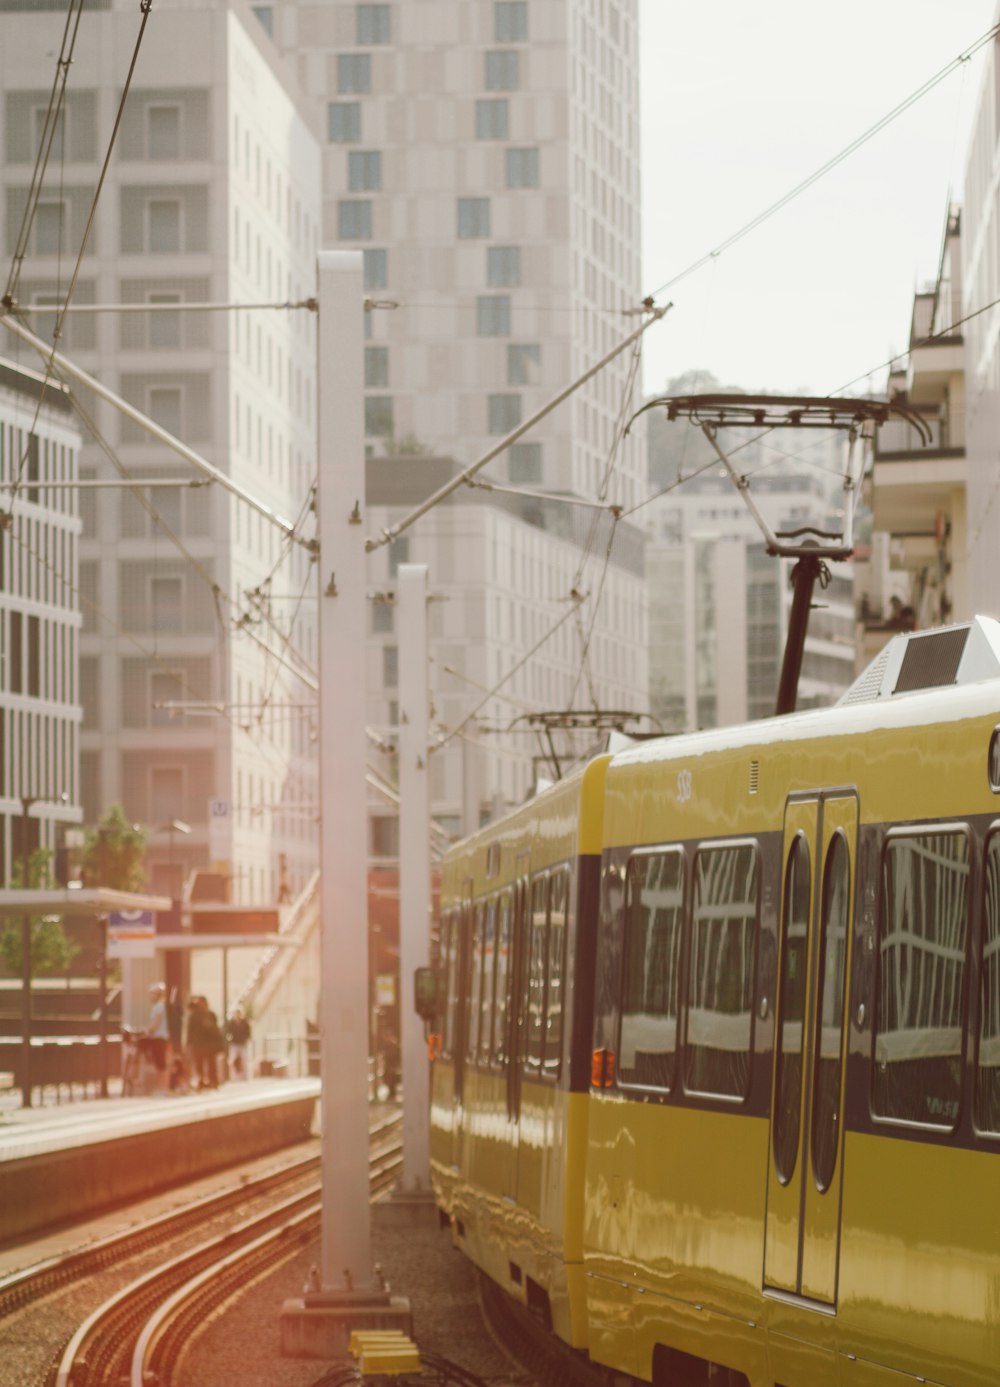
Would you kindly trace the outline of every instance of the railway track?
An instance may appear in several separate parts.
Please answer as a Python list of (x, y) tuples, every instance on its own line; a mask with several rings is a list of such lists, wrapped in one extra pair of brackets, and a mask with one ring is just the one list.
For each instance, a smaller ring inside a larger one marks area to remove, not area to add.
[[(128, 1258), (190, 1237), (192, 1230), (207, 1221), (235, 1213), (253, 1201), (268, 1200), (268, 1208), (179, 1253), (110, 1296), (82, 1324), (52, 1362), (45, 1379), (47, 1387), (95, 1387), (134, 1381), (147, 1386), (154, 1370), (158, 1384), (169, 1384), (171, 1365), (183, 1349), (192, 1323), (246, 1282), (292, 1254), (320, 1228), (319, 1157), (311, 1156), (113, 1237), (18, 1272), (0, 1281), (0, 1316), (122, 1263)], [(370, 1185), (373, 1202), (393, 1184), (402, 1162), (401, 1118), (396, 1115), (371, 1129)]]

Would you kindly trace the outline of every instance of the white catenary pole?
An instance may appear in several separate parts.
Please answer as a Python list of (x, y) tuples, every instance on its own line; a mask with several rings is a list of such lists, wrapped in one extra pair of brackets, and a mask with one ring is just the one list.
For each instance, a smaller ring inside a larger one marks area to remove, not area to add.
[(363, 410), (363, 285), (361, 252), (330, 252), (318, 256), (319, 305), (318, 388), (319, 412), (319, 478), (320, 792), (321, 796), (320, 897), (322, 938), (321, 1051), (323, 1125), (321, 1291), (375, 1291), (371, 1251), (369, 1197), (367, 870), (367, 742), (365, 732), (366, 563), (362, 520), (365, 498)]
[(429, 963), (430, 831), (428, 776), (428, 731), (427, 566), (418, 564), (400, 564), (398, 571), (399, 721), (400, 859), (400, 1035), (403, 1073), (403, 1167), (401, 1187), (405, 1194), (429, 1189), (429, 1077), (422, 1022), (413, 1007), (413, 978), (416, 969)]

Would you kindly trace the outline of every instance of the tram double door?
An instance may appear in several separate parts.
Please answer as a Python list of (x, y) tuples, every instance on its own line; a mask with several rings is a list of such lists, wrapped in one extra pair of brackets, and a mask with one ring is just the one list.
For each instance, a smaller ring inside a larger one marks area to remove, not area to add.
[(788, 799), (785, 810), (782, 907), (780, 916), (770, 1144), (766, 1196), (764, 1287), (773, 1296), (830, 1314), (836, 1310), (842, 1189), (846, 987), (849, 975), (858, 818), (858, 799), (852, 791), (817, 792)]

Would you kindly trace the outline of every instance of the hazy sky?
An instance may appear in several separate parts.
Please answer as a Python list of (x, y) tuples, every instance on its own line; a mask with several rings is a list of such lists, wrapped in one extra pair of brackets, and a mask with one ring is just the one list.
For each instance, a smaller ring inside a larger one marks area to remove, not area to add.
[[(705, 3), (641, 0), (644, 292), (655, 290), (761, 212), (914, 92), (991, 28), (997, 0), (844, 0), (833, 6), (794, 0), (709, 0)], [(727, 383), (776, 391), (804, 388), (825, 395), (906, 346), (913, 291), (935, 276), (948, 195), (960, 196), (971, 119), (983, 78), (983, 50), (827, 176), (724, 255), (659, 295), (676, 306), (645, 338), (645, 390), (659, 390), (671, 374), (703, 366)], [(870, 383), (881, 389), (886, 373), (880, 369)]]

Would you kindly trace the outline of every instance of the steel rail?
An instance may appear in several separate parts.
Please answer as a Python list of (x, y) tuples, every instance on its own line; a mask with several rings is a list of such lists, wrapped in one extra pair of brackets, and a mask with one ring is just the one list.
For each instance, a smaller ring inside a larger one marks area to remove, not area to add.
[[(141, 1277), (100, 1305), (77, 1330), (49, 1372), (49, 1387), (100, 1387), (123, 1376), (141, 1343), (144, 1360), (151, 1354), (164, 1354), (163, 1372), (183, 1349), (191, 1322), (190, 1306), (221, 1302), (247, 1277), (292, 1254), (320, 1223), (319, 1184), (313, 1184), (279, 1205), (190, 1249)], [(373, 1143), (370, 1163), (372, 1200), (378, 1199), (394, 1184), (402, 1164), (401, 1117), (396, 1115), (371, 1127)], [(206, 1201), (182, 1211), (185, 1223), (171, 1215), (155, 1221), (162, 1239), (205, 1217)], [(289, 1168), (300, 1176), (319, 1163), (315, 1157)], [(251, 1185), (241, 1189), (243, 1200), (262, 1191)], [(224, 1203), (211, 1212), (224, 1212)]]

